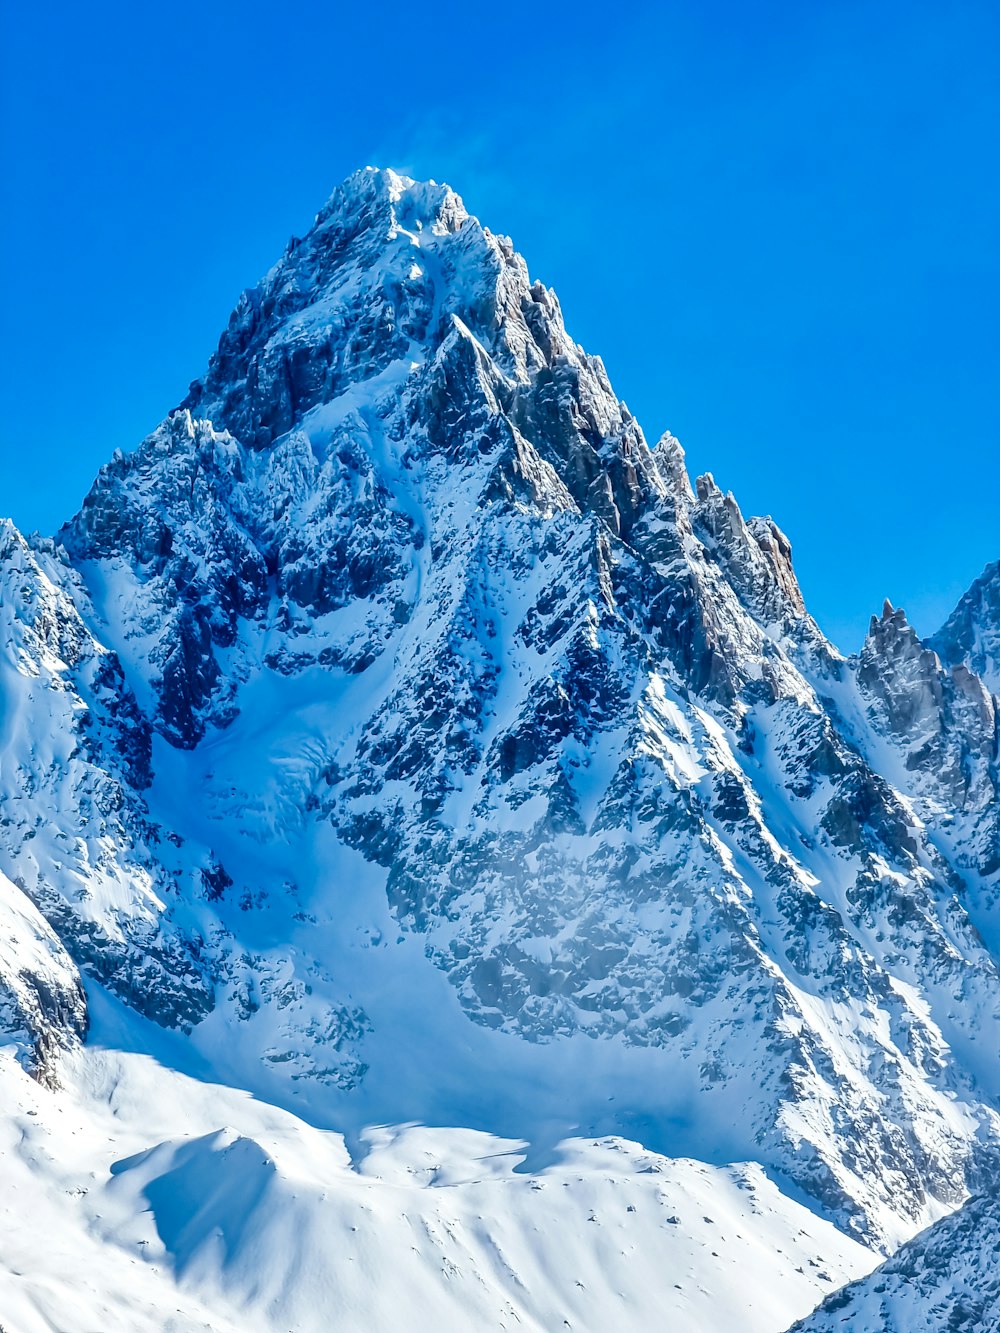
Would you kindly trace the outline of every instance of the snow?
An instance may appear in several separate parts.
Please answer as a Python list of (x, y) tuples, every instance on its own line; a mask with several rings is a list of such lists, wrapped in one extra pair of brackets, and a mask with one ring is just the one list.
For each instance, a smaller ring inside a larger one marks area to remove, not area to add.
[[(342, 1139), (238, 1092), (186, 1077), (146, 1055), (101, 1046), (101, 1037), (77, 1058), (68, 1097), (45, 1094), (0, 1055), (0, 1076), (9, 1108), (0, 1155), (0, 1306), (10, 1327), (21, 1333), (55, 1329), (300, 1331), (306, 1333), (434, 1326), (457, 1333), (475, 1329), (642, 1329), (662, 1325), (711, 1333), (738, 1327), (775, 1333), (844, 1279), (868, 1271), (875, 1257), (787, 1197), (755, 1166), (714, 1167), (688, 1160), (664, 1159), (620, 1138), (564, 1141), (546, 1164), (527, 1170), (525, 1143), (467, 1130), (406, 1125), (371, 1128), (351, 1158)], [(30, 1199), (30, 1227), (24, 1231), (24, 1199)]]

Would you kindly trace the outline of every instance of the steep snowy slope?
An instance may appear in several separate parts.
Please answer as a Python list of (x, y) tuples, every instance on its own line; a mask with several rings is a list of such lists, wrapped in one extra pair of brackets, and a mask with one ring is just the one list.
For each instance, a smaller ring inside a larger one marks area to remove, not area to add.
[[(692, 1228), (670, 1231), (707, 1304), (675, 1307), (692, 1328), (732, 1327), (733, 1267), (762, 1274), (760, 1328), (780, 1329), (823, 1293), (819, 1277), (793, 1278), (794, 1197), (814, 1209), (833, 1275), (861, 1272), (864, 1252), (829, 1228), (886, 1250), (958, 1205), (1000, 1142), (1000, 923), (995, 923), (997, 709), (972, 648), (936, 654), (887, 606), (857, 660), (844, 660), (806, 613), (786, 538), (771, 519), (746, 518), (709, 475), (689, 483), (680, 446), (668, 435), (652, 450), (597, 361), (569, 339), (554, 295), (445, 188), (370, 169), (352, 176), (234, 313), (207, 372), (177, 410), (132, 453), (115, 455), (54, 545), (5, 531), (0, 562), (3, 625), (0, 869), (9, 878), (13, 964), (0, 948), (0, 1015), (23, 1064), (67, 1085), (58, 1096), (91, 1118), (81, 974), (93, 1009), (123, 1003), (122, 1016), (89, 1040), (163, 1067), (134, 1086), (137, 1109), (172, 1067), (295, 1114), (293, 1158), (318, 1133), (347, 1136), (336, 1189), (355, 1190), (373, 1125), (435, 1125), (446, 1138), (394, 1133), (399, 1145), (462, 1158), (471, 1135), (527, 1145), (511, 1200), (579, 1150), (600, 1175), (612, 1150), (637, 1191), (647, 1155), (699, 1160), (720, 1197), (733, 1188), (732, 1163), (759, 1162), (772, 1182), (760, 1211), (784, 1238), (768, 1268), (737, 1243), (737, 1211), (715, 1265), (686, 1258)], [(323, 1230), (327, 1212), (291, 1185), (251, 1115), (229, 1139), (209, 1113), (179, 1112), (155, 1139), (138, 1108), (106, 1158), (124, 1217), (153, 1208), (167, 1264), (236, 1322), (292, 1319), (293, 1262), (253, 1288), (250, 1276), (272, 1226)], [(616, 1275), (599, 1230), (523, 1194), (508, 1225), (553, 1235), (552, 1269), (486, 1288), (544, 1328), (557, 1300), (574, 1327), (607, 1327), (614, 1289), (573, 1306), (556, 1237), (579, 1233), (580, 1261)], [(218, 1249), (212, 1201), (183, 1213), (186, 1181), (219, 1177), (218, 1197), (257, 1220)], [(645, 1297), (622, 1275), (630, 1304), (616, 1326), (644, 1327)], [(663, 1228), (650, 1222), (638, 1248), (655, 1256)], [(426, 1316), (445, 1321), (437, 1286), (426, 1289)], [(399, 1237), (386, 1223), (385, 1248), (364, 1262), (386, 1263)], [(272, 1184), (244, 1199), (245, 1178), (261, 1170)], [(359, 1285), (357, 1318), (382, 1319)], [(202, 1106), (247, 1103), (214, 1088)], [(651, 1283), (661, 1310), (674, 1287)], [(466, 1322), (487, 1310), (457, 1302)]]
[(989, 1193), (975, 1197), (954, 1214), (942, 1220), (905, 1245), (866, 1278), (829, 1297), (813, 1315), (796, 1324), (791, 1333), (948, 1333), (994, 1333), (1000, 1323), (1000, 1205), (993, 1185)]

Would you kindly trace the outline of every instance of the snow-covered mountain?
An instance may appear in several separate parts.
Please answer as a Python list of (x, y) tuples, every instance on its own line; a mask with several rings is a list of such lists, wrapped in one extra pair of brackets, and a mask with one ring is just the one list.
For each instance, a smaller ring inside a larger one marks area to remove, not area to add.
[[(1000, 1146), (997, 708), (1000, 583), (989, 569), (928, 645), (888, 603), (857, 658), (843, 658), (805, 611), (787, 539), (770, 518), (746, 518), (708, 474), (690, 484), (676, 439), (649, 445), (598, 361), (570, 340), (555, 295), (446, 188), (367, 168), (348, 179), (258, 286), (241, 297), (203, 379), (134, 453), (114, 455), (55, 542), (0, 531), (0, 1012), (15, 1125), (4, 1159), (43, 1191), (86, 1190), (64, 1244), (96, 1282), (131, 1291), (150, 1327), (178, 1327), (328, 1328), (331, 1292), (345, 1301), (337, 1328), (400, 1327), (373, 1288), (380, 1267), (399, 1268), (402, 1306), (448, 1327), (643, 1328), (665, 1310), (684, 1328), (781, 1328), (967, 1198)], [(8, 1282), (25, 1328), (74, 1327), (54, 1272), (35, 1262)], [(91, 1145), (86, 1172), (57, 1130), (61, 1116)], [(142, 1327), (123, 1305), (101, 1327)]]

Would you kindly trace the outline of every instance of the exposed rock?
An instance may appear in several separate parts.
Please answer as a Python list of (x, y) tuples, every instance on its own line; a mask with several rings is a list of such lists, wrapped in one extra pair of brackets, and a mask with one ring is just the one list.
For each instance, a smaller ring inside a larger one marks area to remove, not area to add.
[(86, 1000), (78, 973), (58, 937), (18, 887), (0, 872), (0, 1033), (14, 1039), (20, 1061), (35, 1078), (50, 1086), (58, 1086), (59, 1054), (86, 1035), (88, 1020)]

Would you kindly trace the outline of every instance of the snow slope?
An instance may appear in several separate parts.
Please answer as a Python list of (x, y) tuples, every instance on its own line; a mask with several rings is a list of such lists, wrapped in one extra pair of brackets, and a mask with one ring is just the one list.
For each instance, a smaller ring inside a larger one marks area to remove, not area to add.
[(240, 1093), (178, 1073), (148, 1055), (105, 1047), (101, 1023), (94, 1044), (76, 1057), (59, 1098), (45, 1093), (6, 1059), (0, 1059), (6, 1110), (0, 1154), (0, 1307), (8, 1333), (58, 1329), (145, 1330), (294, 1330), (446, 1329), (652, 1327), (666, 1316), (677, 1329), (778, 1329), (836, 1285), (872, 1266), (874, 1256), (780, 1192), (757, 1165), (722, 1167), (658, 1156), (622, 1139), (567, 1140), (547, 1165), (526, 1169), (526, 1144), (467, 1130), (403, 1126), (370, 1128), (351, 1157), (342, 1138)]

